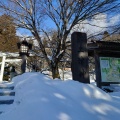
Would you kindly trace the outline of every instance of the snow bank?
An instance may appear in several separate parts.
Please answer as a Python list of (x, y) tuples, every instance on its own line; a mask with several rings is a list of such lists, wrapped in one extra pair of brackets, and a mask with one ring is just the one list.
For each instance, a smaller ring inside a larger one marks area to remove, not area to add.
[(120, 102), (112, 97), (112, 96), (106, 93), (93, 85), (80, 83), (76, 81), (71, 80), (63, 81), (58, 79), (54, 80), (52, 80), (42, 74), (38, 73), (26, 73), (24, 74), (14, 78), (13, 81), (15, 88), (16, 94), (14, 103), (10, 109), (4, 113), (0, 115), (0, 120), (53, 120), (119, 120), (120, 114)]

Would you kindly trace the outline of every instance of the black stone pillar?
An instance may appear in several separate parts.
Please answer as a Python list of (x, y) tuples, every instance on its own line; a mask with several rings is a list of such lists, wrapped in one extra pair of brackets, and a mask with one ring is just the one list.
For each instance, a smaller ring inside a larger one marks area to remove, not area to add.
[(71, 67), (73, 80), (74, 80), (84, 83), (90, 83), (89, 76), (89, 72), (88, 61), (88, 57), (87, 42), (87, 37), (85, 33), (78, 32), (74, 32), (71, 36), (71, 40), (72, 54), (72, 60)]

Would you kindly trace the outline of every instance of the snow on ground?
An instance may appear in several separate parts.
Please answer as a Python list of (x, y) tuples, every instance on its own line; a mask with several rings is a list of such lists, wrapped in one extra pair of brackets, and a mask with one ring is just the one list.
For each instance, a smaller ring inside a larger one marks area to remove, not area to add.
[(117, 92), (107, 93), (100, 89), (95, 86), (95, 84), (85, 84), (75, 81), (71, 80), (67, 80), (65, 81), (57, 79), (53, 80), (44, 75), (40, 73), (34, 73), (36, 72), (32, 73), (25, 73), (14, 78), (11, 84), (11, 85), (14, 84), (16, 93), (15, 96), (14, 100), (15, 100), (13, 104), (11, 104), (7, 110), (6, 108), (4, 113), (0, 114), (0, 120), (119, 120), (120, 118), (120, 87), (118, 86), (114, 86), (117, 88)]

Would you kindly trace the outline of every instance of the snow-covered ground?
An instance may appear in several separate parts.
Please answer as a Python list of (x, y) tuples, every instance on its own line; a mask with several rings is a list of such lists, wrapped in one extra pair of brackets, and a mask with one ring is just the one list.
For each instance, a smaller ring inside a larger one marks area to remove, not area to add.
[[(4, 110), (4, 113), (0, 114), (0, 120), (120, 120), (120, 86), (116, 85), (112, 87), (117, 90), (116, 91), (111, 93), (107, 93), (100, 89), (96, 87), (96, 86), (93, 82), (90, 84), (84, 84), (76, 81), (70, 80), (64, 80), (57, 79), (53, 80), (46, 76), (40, 73), (34, 73), (36, 72), (32, 73), (26, 73), (13, 78), (12, 82), (8, 84), (10, 86), (14, 85), (16, 94), (15, 93), (14, 103), (10, 105), (8, 105), (7, 109)], [(2, 105), (0, 105), (0, 107), (5, 107)]]

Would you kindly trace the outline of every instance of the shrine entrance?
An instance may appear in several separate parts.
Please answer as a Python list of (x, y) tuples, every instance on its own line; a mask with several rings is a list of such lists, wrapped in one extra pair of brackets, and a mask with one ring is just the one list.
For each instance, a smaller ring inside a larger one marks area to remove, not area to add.
[(7, 68), (6, 63), (9, 64), (9, 63), (14, 64), (14, 66), (18, 63), (22, 64), (21, 63), (21, 59), (17, 56), (19, 56), (19, 54), (7, 54), (3, 53), (3, 55), (2, 53), (0, 57), (2, 57), (1, 67), (0, 76), (0, 82), (4, 82), (3, 81), (4, 78), (3, 78), (5, 74), (7, 75), (8, 74), (6, 70), (6, 73), (5, 70), (6, 66)]

